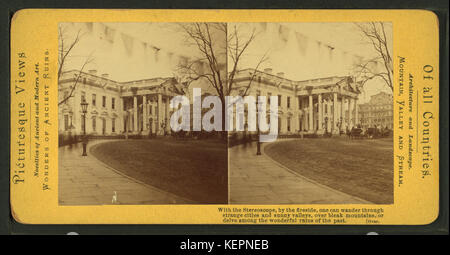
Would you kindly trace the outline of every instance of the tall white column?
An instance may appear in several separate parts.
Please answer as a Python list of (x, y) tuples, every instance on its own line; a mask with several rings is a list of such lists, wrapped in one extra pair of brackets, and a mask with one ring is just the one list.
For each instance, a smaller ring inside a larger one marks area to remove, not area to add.
[(137, 131), (138, 129), (138, 111), (137, 100), (137, 96), (134, 96), (133, 99), (134, 100), (133, 109), (134, 120), (133, 125), (133, 131)]
[(305, 98), (304, 103), (305, 109), (304, 107), (305, 111), (305, 130), (309, 130), (309, 106), (308, 108), (309, 103), (308, 98)]
[(146, 95), (143, 95), (143, 130), (146, 131), (148, 130), (148, 114), (147, 99)]
[(308, 120), (309, 124), (309, 131), (313, 131), (313, 99), (312, 95), (309, 95), (309, 122)]
[(119, 116), (116, 121), (116, 132), (121, 133), (119, 132), (125, 131), (124, 123), (125, 119), (125, 118), (124, 114), (120, 114), (120, 113), (124, 113), (123, 98), (121, 97), (119, 97), (117, 108), (119, 113)]
[(351, 129), (351, 102), (350, 97), (348, 97), (347, 100), (347, 123), (346, 127), (349, 129)]
[(341, 98), (340, 109), (340, 114), (341, 128), (341, 132), (342, 130), (344, 127), (344, 126), (343, 122), (345, 121), (344, 114), (344, 105), (345, 103), (343, 95)]
[(292, 129), (292, 131), (297, 131), (301, 130), (299, 123), (300, 123), (299, 119), (300, 115), (299, 116), (300, 110), (300, 104), (298, 96), (297, 96), (293, 98), (294, 104), (294, 113), (295, 113), (291, 121)]
[(327, 125), (327, 132), (331, 132), (332, 130), (332, 119), (331, 104), (330, 99), (327, 99), (327, 114), (328, 118)]
[(128, 132), (132, 132), (133, 130), (133, 117), (134, 113), (133, 113), (132, 109), (128, 110), (127, 109), (128, 115)]
[(165, 124), (166, 124), (165, 128), (167, 133), (169, 133), (171, 129), (170, 128), (170, 115), (169, 117), (170, 102), (169, 97), (166, 98), (165, 109)]
[(318, 94), (318, 130), (322, 130), (323, 128), (323, 111), (322, 107), (323, 109), (322, 100), (322, 95), (320, 94)]
[(357, 125), (359, 124), (358, 107), (358, 98), (355, 98), (354, 102), (355, 112), (355, 121), (354, 119), (355, 125)]
[(353, 128), (354, 124), (354, 119), (353, 110), (354, 110), (353, 108), (354, 104), (353, 100), (354, 100), (353, 98), (349, 98), (349, 127), (350, 129)]
[(337, 128), (338, 119), (337, 115), (338, 111), (337, 106), (337, 93), (333, 93), (333, 120), (332, 125), (333, 125), (332, 129), (334, 132), (332, 133), (338, 133), (336, 132)]
[(156, 125), (157, 125), (156, 129), (158, 134), (162, 134), (161, 125), (163, 123), (162, 116), (162, 95), (160, 94), (158, 94), (157, 108), (157, 120), (158, 118)]

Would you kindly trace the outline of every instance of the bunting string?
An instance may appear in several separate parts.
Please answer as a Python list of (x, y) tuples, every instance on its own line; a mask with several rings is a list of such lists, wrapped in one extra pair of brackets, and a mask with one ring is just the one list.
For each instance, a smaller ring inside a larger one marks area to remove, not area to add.
[[(161, 51), (165, 51), (169, 62), (173, 61), (175, 54), (174, 52), (165, 50), (148, 42), (140, 40), (123, 32), (118, 32), (117, 29), (103, 23), (96, 23), (98, 27), (96, 31), (100, 32), (99, 37), (109, 43), (114, 44), (116, 41), (116, 37), (118, 33), (120, 33), (126, 53), (128, 57), (132, 57), (135, 52), (135, 45), (141, 45), (143, 50), (143, 56), (148, 56), (150, 53), (155, 62), (160, 62)], [(177, 58), (179, 62), (187, 63), (189, 60), (189, 58), (181, 54), (176, 54), (176, 58)], [(86, 22), (85, 25), (87, 30), (91, 35), (94, 31), (94, 23), (90, 22)], [(134, 44), (139, 43), (141, 44)]]
[[(274, 50), (280, 50), (286, 47), (290, 38), (291, 31), (295, 34), (294, 40), (299, 52), (302, 57), (306, 56), (309, 50), (313, 50), (317, 52), (318, 60), (326, 56), (331, 61), (335, 61), (336, 57), (341, 59), (344, 63), (353, 64), (361, 63), (363, 61), (363, 57), (348, 52), (340, 49), (337, 49), (333, 46), (323, 42), (311, 38), (300, 32), (294, 31), (288, 26), (281, 24), (274, 24), (274, 30), (270, 29), (277, 34), (272, 42)], [(119, 31), (111, 26), (103, 23), (96, 23), (94, 28), (94, 23), (90, 22), (85, 22), (86, 29), (90, 34), (94, 33), (100, 33), (100, 38), (111, 44), (115, 44), (117, 41), (117, 35), (120, 34), (126, 54), (130, 57), (137, 53), (135, 46), (138, 45), (143, 48), (143, 56), (148, 56), (154, 59), (155, 62), (160, 62), (162, 55), (170, 63), (176, 61), (180, 64), (185, 64), (189, 61), (188, 57), (182, 54), (177, 54), (172, 51), (159, 47), (149, 42), (138, 39), (123, 32)], [(264, 22), (261, 22), (257, 24), (262, 32), (267, 33), (269, 32), (269, 24)], [(161, 55), (164, 50), (165, 54)], [(316, 45), (314, 48), (314, 41)]]
[(304, 36), (304, 35), (297, 32), (296, 33), (297, 42), (299, 50), (299, 51), (303, 57), (304, 55), (305, 57), (306, 53), (308, 44), (308, 37)]

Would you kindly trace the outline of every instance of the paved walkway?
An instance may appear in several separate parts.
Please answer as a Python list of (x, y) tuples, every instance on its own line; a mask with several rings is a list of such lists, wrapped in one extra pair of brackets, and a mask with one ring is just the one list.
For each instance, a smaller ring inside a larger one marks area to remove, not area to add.
[(113, 204), (113, 197), (115, 191), (117, 195), (115, 204), (188, 204), (192, 202), (151, 186), (145, 184), (125, 176), (96, 159), (90, 152), (89, 149), (96, 144), (106, 142), (106, 140), (96, 140), (88, 142), (88, 156), (82, 158), (82, 143), (70, 146), (64, 146), (59, 148), (59, 205), (90, 205)]
[(302, 176), (276, 162), (263, 153), (265, 144), (262, 144), (262, 155), (256, 157), (256, 142), (251, 144), (235, 146), (229, 150), (230, 174), (230, 204), (353, 204), (370, 203), (361, 199), (341, 192), (317, 183)]

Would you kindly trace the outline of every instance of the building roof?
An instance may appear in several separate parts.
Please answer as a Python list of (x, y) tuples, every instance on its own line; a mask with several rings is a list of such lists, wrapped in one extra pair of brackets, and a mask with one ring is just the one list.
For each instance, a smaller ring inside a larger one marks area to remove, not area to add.
[(262, 78), (262, 80), (270, 81), (274, 83), (279, 83), (285, 86), (288, 86), (293, 89), (305, 89), (308, 87), (324, 87), (341, 83), (341, 82), (345, 82), (349, 85), (352, 90), (359, 93), (360, 91), (360, 84), (354, 80), (351, 76), (340, 76), (324, 77), (312, 79), (296, 81), (285, 78), (282, 73), (273, 74), (269, 72), (257, 70), (250, 68), (237, 71), (236, 78), (237, 80), (246, 76), (246, 72), (247, 74), (252, 76), (255, 71), (257, 74), (257, 76)]
[[(169, 81), (173, 81), (175, 79), (172, 77), (158, 77), (147, 79), (136, 80), (124, 82), (118, 82), (100, 75), (95, 74), (87, 72), (81, 72), (78, 70), (71, 70), (69, 71), (63, 72), (63, 80), (69, 80), (75, 79), (77, 75), (81, 73), (82, 77), (87, 79), (89, 81), (101, 84), (103, 83), (108, 86), (114, 86), (118, 89), (127, 90), (132, 88), (139, 88), (141, 89), (155, 87), (159, 86)], [(64, 76), (70, 76), (66, 78), (68, 79), (64, 79)], [(70, 74), (74, 74), (72, 78)]]

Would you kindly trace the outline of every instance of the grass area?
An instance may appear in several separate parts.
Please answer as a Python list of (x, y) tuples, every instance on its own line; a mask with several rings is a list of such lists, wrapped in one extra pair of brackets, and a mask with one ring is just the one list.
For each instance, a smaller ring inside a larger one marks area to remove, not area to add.
[(201, 203), (227, 203), (228, 195), (227, 147), (224, 142), (212, 140), (176, 140), (170, 139), (128, 140), (113, 141), (99, 144), (91, 148), (91, 153), (106, 164), (127, 175), (148, 184), (172, 193), (192, 200)]
[(288, 168), (297, 172), (303, 176), (340, 191), (344, 192), (377, 204), (393, 204), (393, 143), (392, 138), (386, 139), (371, 139), (351, 140), (339, 137), (340, 138), (318, 139), (308, 139), (284, 141), (268, 145), (265, 149), (265, 153)]

